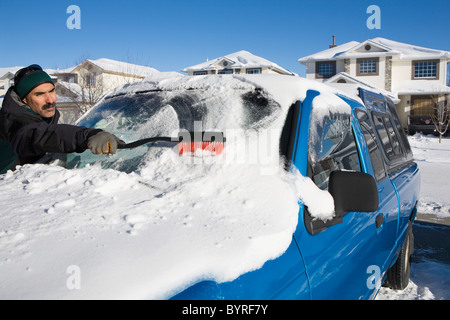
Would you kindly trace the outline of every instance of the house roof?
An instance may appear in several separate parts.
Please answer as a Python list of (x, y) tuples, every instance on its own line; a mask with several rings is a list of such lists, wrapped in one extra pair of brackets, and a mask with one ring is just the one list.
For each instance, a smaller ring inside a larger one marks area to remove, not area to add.
[(75, 67), (68, 67), (70, 68), (62, 69), (45, 69), (44, 71), (46, 72), (50, 75), (62, 74), (71, 73), (71, 71), (75, 69)]
[[(361, 80), (351, 76), (345, 72), (341, 72), (326, 80), (324, 83), (340, 89), (345, 92), (352, 90), (353, 91), (357, 90), (358, 87), (382, 94), (389, 97), (394, 103), (400, 102), (396, 94), (376, 87), (372, 85), (362, 81)], [(346, 83), (339, 83), (338, 81), (342, 79), (346, 81)], [(357, 85), (353, 86), (350, 85)]]
[(450, 87), (441, 84), (434, 81), (424, 80), (411, 80), (407, 81), (402, 81), (399, 86), (395, 90), (397, 94), (402, 95), (408, 94), (421, 95), (433, 95), (450, 94)]
[(19, 67), (18, 66), (14, 67), (0, 68), (0, 80), (2, 80), (9, 76), (10, 78), (12, 74), (12, 78), (16, 72), (23, 67)]
[(100, 68), (105, 72), (133, 75), (142, 77), (146, 77), (154, 73), (159, 73), (159, 71), (155, 69), (150, 67), (123, 62), (105, 58), (94, 60), (87, 59), (82, 63), (71, 70), (71, 72), (74, 72), (81, 68), (85, 63), (89, 63), (95, 65)]
[(281, 67), (277, 64), (261, 57), (254, 55), (246, 50), (242, 50), (237, 52), (221, 57), (211, 60), (192, 66), (186, 68), (181, 71), (184, 72), (208, 70), (215, 70), (223, 61), (227, 61), (230, 65), (225, 68), (235, 69), (246, 68), (246, 69), (253, 68), (260, 68), (265, 67), (277, 70), (279, 72), (285, 74), (296, 75), (288, 70)]
[(379, 37), (371, 39), (369, 39), (361, 43), (354, 41), (349, 42), (299, 59), (299, 62), (303, 64), (313, 61), (346, 59), (351, 58), (387, 56), (392, 56), (400, 60), (411, 60), (415, 59), (419, 60), (430, 59), (445, 59), (450, 60), (450, 52), (448, 51), (432, 49), (422, 47), (399, 42)]
[(58, 103), (63, 103), (67, 102), (71, 103), (76, 102), (82, 102), (83, 100), (83, 90), (84, 90), (79, 84), (66, 82), (64, 81), (57, 81), (56, 86), (58, 94)]
[(350, 49), (358, 45), (360, 43), (356, 41), (351, 41), (346, 43), (345, 43), (332, 48), (327, 49), (319, 52), (299, 59), (299, 62), (304, 64), (305, 63), (312, 61), (316, 61), (327, 60), (335, 59), (340, 55)]

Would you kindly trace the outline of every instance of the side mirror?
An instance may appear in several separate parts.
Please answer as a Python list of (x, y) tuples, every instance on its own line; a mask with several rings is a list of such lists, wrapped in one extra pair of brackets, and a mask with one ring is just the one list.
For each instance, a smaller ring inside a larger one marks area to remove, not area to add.
[(335, 208), (336, 216), (342, 216), (349, 212), (373, 212), (377, 211), (379, 204), (378, 192), (376, 183), (373, 177), (368, 174), (359, 172), (343, 171), (334, 171), (330, 173), (328, 190), (333, 197), (335, 202)]

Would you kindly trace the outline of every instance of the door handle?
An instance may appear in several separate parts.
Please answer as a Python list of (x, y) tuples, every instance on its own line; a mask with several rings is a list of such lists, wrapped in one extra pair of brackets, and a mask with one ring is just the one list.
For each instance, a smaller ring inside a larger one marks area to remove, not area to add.
[(377, 229), (381, 227), (384, 221), (384, 216), (383, 214), (379, 214), (378, 216), (377, 214), (376, 221), (376, 227)]

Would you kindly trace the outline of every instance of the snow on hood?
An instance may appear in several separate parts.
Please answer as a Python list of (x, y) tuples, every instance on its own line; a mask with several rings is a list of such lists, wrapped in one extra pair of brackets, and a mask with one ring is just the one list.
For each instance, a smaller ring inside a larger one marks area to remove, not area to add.
[[(166, 299), (200, 280), (230, 281), (247, 272), (260, 268), (266, 261), (280, 256), (289, 246), (296, 228), (299, 208), (298, 201), (302, 194), (298, 187), (309, 186), (310, 200), (318, 203), (313, 183), (308, 184), (306, 178), (284, 171), (279, 157), (270, 157), (270, 163), (255, 161), (235, 161), (234, 156), (248, 151), (243, 149), (255, 144), (253, 138), (259, 138), (258, 146), (266, 153), (278, 155), (279, 136), (273, 134), (274, 129), (281, 130), (289, 105), (306, 96), (306, 90), (314, 86), (321, 90), (326, 86), (290, 77), (267, 77), (259, 75), (255, 76), (181, 78), (127, 85), (113, 94), (127, 94), (156, 87), (169, 90), (205, 87), (214, 94), (225, 94), (229, 99), (234, 97), (227, 92), (234, 88), (273, 87), (267, 90), (281, 105), (276, 118), (271, 120), (266, 128), (248, 131), (230, 129), (224, 155), (213, 157), (203, 154), (179, 156), (170, 148), (149, 147), (138, 170), (128, 173), (93, 165), (71, 170), (55, 165), (26, 165), (0, 177), (0, 199), (2, 206), (0, 217), (0, 299)], [(241, 105), (229, 102), (229, 110), (218, 110), (220, 115), (234, 118), (242, 114)], [(226, 129), (231, 120), (216, 123), (218, 129)], [(284, 86), (279, 84), (286, 79)]]

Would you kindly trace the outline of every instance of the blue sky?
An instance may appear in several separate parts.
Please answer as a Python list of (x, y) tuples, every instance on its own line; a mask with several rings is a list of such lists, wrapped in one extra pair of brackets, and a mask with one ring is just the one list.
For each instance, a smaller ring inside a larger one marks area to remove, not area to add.
[[(379, 37), (436, 49), (450, 51), (450, 0), (307, 0), (224, 0), (130, 0), (126, 1), (100, 0), (0, 0), (0, 67), (22, 66), (37, 63), (46, 68), (65, 68), (73, 66), (85, 59), (108, 58), (150, 66), (162, 71), (179, 71), (185, 67), (241, 50), (246, 50), (273, 61), (286, 68), (301, 75), (305, 73), (304, 67), (298, 62), (299, 58), (328, 48), (334, 34), (338, 45), (353, 40), (359, 41)], [(68, 30), (66, 22), (71, 14), (65, 12), (70, 5), (77, 5), (81, 11), (81, 30)], [(381, 29), (367, 29), (366, 22), (371, 14), (365, 13), (370, 5), (378, 5), (381, 11)]]

